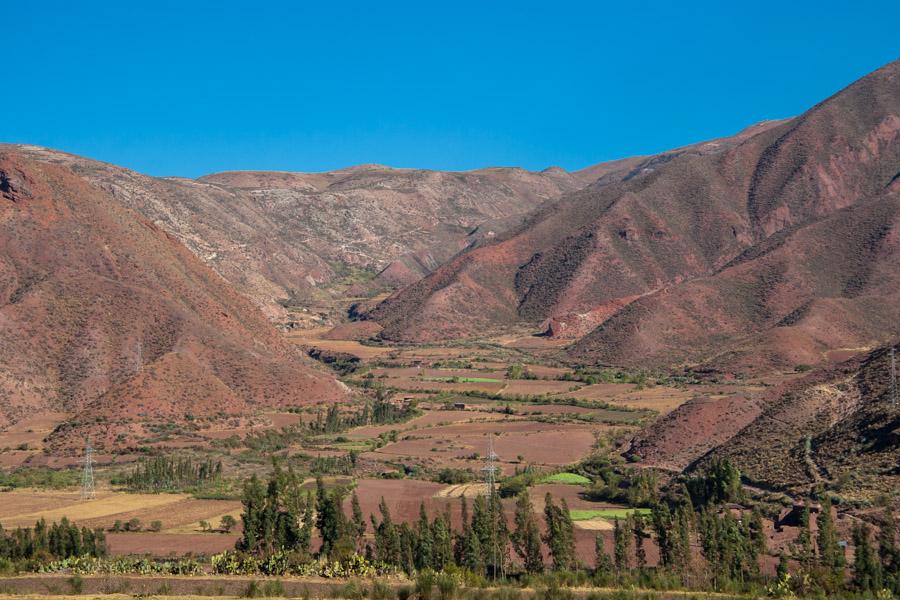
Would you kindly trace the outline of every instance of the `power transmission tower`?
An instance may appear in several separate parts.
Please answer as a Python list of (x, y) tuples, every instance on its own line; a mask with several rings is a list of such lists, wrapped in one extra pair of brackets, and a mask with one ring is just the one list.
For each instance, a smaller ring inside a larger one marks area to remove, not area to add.
[(481, 470), (485, 473), (485, 481), (488, 487), (489, 495), (493, 497), (496, 479), (496, 475), (497, 468), (494, 462), (500, 458), (494, 451), (493, 444), (493, 433), (489, 438), (489, 447), (488, 452), (485, 458), (486, 464)]
[(84, 466), (83, 471), (81, 497), (82, 500), (90, 500), (95, 498), (95, 483), (93, 469), (93, 450), (89, 442), (87, 444), (85, 450)]
[[(490, 508), (492, 535), (492, 546), (491, 550), (492, 556), (492, 577), (496, 580), (499, 554), (500, 554), (497, 527), (497, 520), (501, 517), (495, 513), (497, 504), (496, 491), (496, 475), (498, 468), (495, 463), (500, 457), (494, 452), (493, 441), (493, 433), (489, 438), (489, 448), (486, 457), (486, 465), (481, 469), (485, 474), (485, 480), (488, 490), (488, 500)], [(503, 566), (499, 565), (502, 572)]]

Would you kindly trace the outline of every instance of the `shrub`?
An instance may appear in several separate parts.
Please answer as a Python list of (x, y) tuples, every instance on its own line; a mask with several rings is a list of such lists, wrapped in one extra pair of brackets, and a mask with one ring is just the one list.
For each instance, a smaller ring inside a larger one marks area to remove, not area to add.
[(129, 520), (125, 525), (125, 530), (135, 532), (140, 531), (142, 527), (142, 521), (136, 517)]
[(332, 597), (347, 600), (362, 600), (367, 597), (366, 589), (357, 581), (351, 581), (335, 590)]
[(456, 596), (459, 590), (460, 584), (459, 580), (454, 574), (446, 572), (439, 572), (435, 578), (435, 584), (438, 590), (440, 600), (453, 600)]
[(271, 580), (261, 584), (255, 580), (251, 580), (243, 592), (241, 597), (250, 598), (255, 598), (282, 597), (286, 596), (284, 586), (280, 580)]
[(432, 600), (435, 581), (435, 573), (429, 569), (424, 570), (419, 572), (415, 584), (415, 592), (419, 599), (420, 600)]
[(393, 600), (394, 592), (390, 586), (382, 580), (377, 579), (373, 581), (370, 593), (371, 600)]
[(226, 515), (222, 517), (220, 523), (219, 528), (223, 531), (227, 533), (231, 531), (237, 524), (236, 519), (230, 515)]

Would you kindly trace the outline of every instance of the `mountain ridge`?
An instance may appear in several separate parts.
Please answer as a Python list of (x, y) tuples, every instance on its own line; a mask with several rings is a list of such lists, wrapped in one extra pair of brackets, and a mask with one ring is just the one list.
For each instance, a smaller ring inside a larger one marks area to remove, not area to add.
[[(814, 246), (829, 245), (831, 254), (870, 267), (854, 253), (864, 252), (887, 274), (896, 273), (896, 175), (900, 168), (900, 61), (895, 61), (854, 83), (794, 119), (760, 124), (718, 144), (695, 144), (685, 151), (651, 157), (614, 182), (600, 180), (530, 215), (525, 224), (481, 246), (467, 250), (418, 283), (396, 292), (368, 315), (385, 327), (381, 336), (393, 341), (421, 341), (466, 337), (477, 331), (523, 324), (577, 340), (569, 352), (575, 360), (592, 363), (672, 367), (728, 354), (729, 342), (755, 332), (753, 312), (767, 302), (765, 294), (778, 293), (781, 304), (762, 307), (768, 311), (782, 310), (765, 324), (769, 330), (812, 298), (846, 300), (864, 296), (815, 279), (821, 272), (796, 273), (777, 291), (777, 271), (747, 274), (760, 284), (716, 276), (738, 261), (755, 264), (785, 240), (806, 240), (808, 268), (814, 268)], [(871, 220), (844, 245), (825, 231), (801, 233), (814, 223), (871, 198), (884, 201), (888, 226)], [(748, 350), (730, 364), (721, 359), (716, 366), (729, 369), (762, 360), (759, 367), (782, 367), (834, 347), (835, 340), (804, 341), (802, 351), (793, 352), (788, 343), (768, 357), (763, 344)], [(840, 337), (840, 345), (872, 347), (897, 327), (875, 335), (882, 321), (869, 309), (869, 326)], [(697, 319), (687, 319), (683, 332), (672, 328), (672, 315), (712, 315), (720, 321), (709, 328)], [(660, 299), (683, 293), (680, 309)], [(745, 319), (745, 325), (729, 331), (733, 318)], [(791, 286), (798, 288), (800, 301), (790, 299)], [(698, 289), (705, 277), (712, 289)], [(798, 337), (819, 335), (812, 328)], [(696, 295), (677, 291), (691, 286)], [(685, 347), (696, 352), (684, 357)], [(865, 288), (867, 277), (857, 283)]]

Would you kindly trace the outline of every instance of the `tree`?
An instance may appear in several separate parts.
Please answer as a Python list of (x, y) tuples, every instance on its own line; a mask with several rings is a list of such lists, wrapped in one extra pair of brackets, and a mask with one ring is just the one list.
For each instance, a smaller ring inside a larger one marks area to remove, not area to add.
[(262, 512), (265, 502), (265, 492), (258, 478), (255, 474), (244, 485), (242, 497), (243, 511), (242, 515), (243, 527), (242, 537), (238, 544), (238, 549), (246, 552), (259, 554), (261, 550), (261, 541), (259, 535), (262, 523)]
[(644, 540), (649, 537), (645, 527), (643, 515), (639, 512), (634, 512), (631, 516), (631, 521), (632, 531), (635, 542), (635, 555), (637, 567), (641, 570), (645, 569), (647, 562), (646, 551), (644, 547)]
[(317, 515), (317, 524), (322, 542), (319, 553), (332, 559), (340, 558), (352, 553), (355, 545), (346, 517), (343, 511), (343, 496), (341, 488), (336, 488), (328, 492), (323, 492), (322, 496), (323, 500), (318, 503), (321, 507), (321, 513)]
[(575, 566), (575, 550), (574, 529), (565, 498), (559, 506), (554, 505), (552, 495), (548, 492), (545, 497), (545, 514), (546, 532), (544, 540), (550, 551), (554, 570), (569, 570)]
[(375, 555), (376, 559), (389, 564), (399, 565), (401, 557), (401, 541), (399, 533), (393, 522), (389, 509), (385, 501), (384, 497), (382, 497), (379, 506), (379, 511), (381, 515), (381, 523), (377, 522), (373, 514), (371, 517), (375, 539)]
[(762, 516), (758, 508), (754, 507), (748, 520), (748, 529), (751, 542), (755, 550), (756, 554), (761, 555), (767, 553), (767, 545)]
[(416, 541), (415, 565), (417, 569), (430, 568), (433, 562), (434, 545), (431, 524), (425, 509), (424, 501), (420, 503), (419, 519), (415, 530)]
[(492, 526), (491, 537), (492, 547), (489, 568), (491, 576), (505, 576), (506, 568), (509, 557), (510, 533), (504, 513), (501, 498), (495, 489), (491, 489), (488, 503)]
[(302, 524), (299, 532), (297, 544), (298, 548), (308, 555), (311, 550), (312, 531), (316, 521), (314, 513), (314, 502), (312, 493), (308, 493), (304, 504), (302, 520)]
[(797, 558), (803, 565), (808, 565), (814, 557), (810, 527), (810, 508), (806, 503), (800, 513), (800, 518), (799, 529), (795, 544), (796, 546)]
[(237, 521), (233, 516), (229, 515), (225, 515), (221, 518), (219, 528), (224, 532), (228, 533), (237, 525)]
[(892, 511), (889, 506), (885, 510), (878, 536), (878, 551), (885, 587), (891, 590), (896, 595), (900, 595), (900, 552), (896, 540), (896, 521)]
[(777, 565), (776, 574), (777, 580), (782, 581), (788, 580), (787, 579), (789, 572), (788, 566), (789, 567), (787, 555), (783, 552), (779, 554), (779, 561)]
[(708, 469), (702, 475), (687, 480), (686, 485), (694, 505), (703, 506), (739, 500), (742, 496), (742, 490), (740, 480), (740, 471), (727, 459), (714, 459)]
[(529, 493), (526, 489), (519, 493), (516, 500), (514, 522), (515, 527), (512, 536), (513, 546), (516, 553), (521, 559), (526, 572), (531, 574), (542, 572), (544, 567), (540, 532), (531, 504)]
[(436, 515), (432, 523), (432, 538), (433, 542), (432, 551), (432, 563), (431, 568), (436, 571), (442, 570), (453, 562), (453, 554), (452, 533), (450, 525), (450, 518), (449, 513), (442, 515)]
[(598, 583), (605, 584), (612, 580), (613, 572), (614, 567), (612, 561), (604, 548), (604, 540), (602, 534), (598, 533), (595, 539), (595, 563), (594, 576)]
[(619, 577), (628, 570), (628, 557), (630, 553), (630, 544), (631, 536), (629, 531), (620, 523), (620, 519), (616, 518), (614, 522), (614, 561), (616, 570)]
[(867, 524), (854, 525), (852, 533), (853, 542), (855, 547), (855, 555), (853, 569), (853, 582), (857, 589), (864, 592), (876, 591), (881, 589), (881, 571), (870, 542), (870, 530)]
[(366, 524), (357, 494), (354, 490), (351, 500), (351, 511), (352, 515), (351, 520), (353, 537), (357, 548), (361, 545), (364, 538), (366, 528)]
[(817, 517), (817, 540), (818, 551), (821, 563), (827, 568), (842, 575), (845, 564), (844, 554), (838, 542), (832, 511), (831, 497), (825, 496), (822, 501), (821, 509)]

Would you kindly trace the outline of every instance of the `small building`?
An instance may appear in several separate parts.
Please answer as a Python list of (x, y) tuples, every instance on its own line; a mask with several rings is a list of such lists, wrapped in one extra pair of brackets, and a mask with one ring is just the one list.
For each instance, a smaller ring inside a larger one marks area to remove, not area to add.
[(456, 410), (466, 410), (466, 404), (464, 403), (458, 402), (453, 404), (453, 409)]

